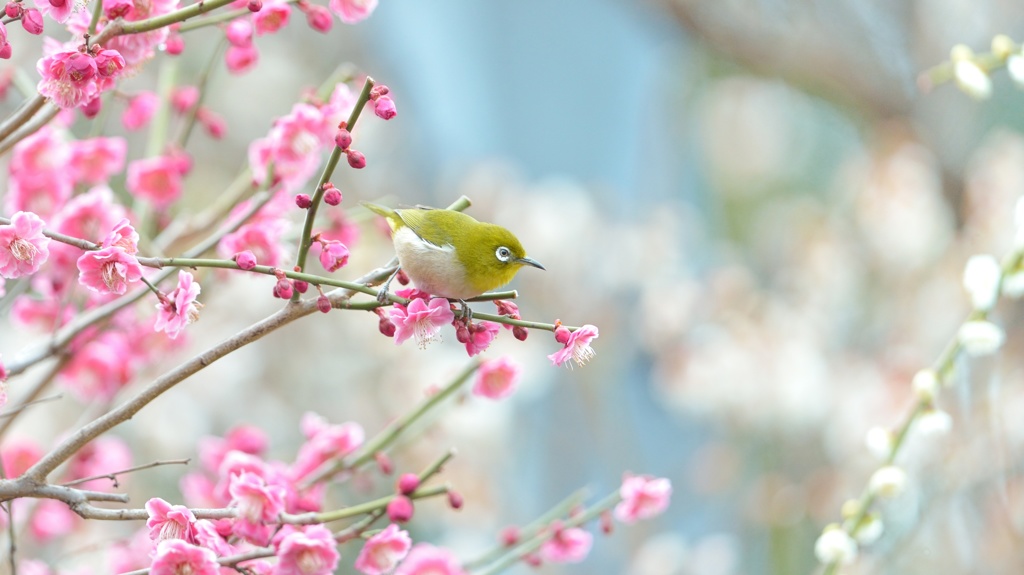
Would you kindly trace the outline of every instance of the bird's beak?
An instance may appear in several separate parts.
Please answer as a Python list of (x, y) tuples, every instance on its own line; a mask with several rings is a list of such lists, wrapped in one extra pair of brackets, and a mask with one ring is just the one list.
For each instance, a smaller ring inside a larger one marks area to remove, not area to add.
[(521, 264), (525, 265), (529, 265), (545, 271), (545, 267), (535, 260), (527, 257), (519, 258), (516, 261)]

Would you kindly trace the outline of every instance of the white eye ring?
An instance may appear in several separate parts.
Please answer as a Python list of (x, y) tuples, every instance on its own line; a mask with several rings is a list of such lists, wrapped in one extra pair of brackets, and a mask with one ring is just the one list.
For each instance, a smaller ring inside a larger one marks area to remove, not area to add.
[(502, 262), (508, 262), (511, 258), (511, 251), (506, 247), (502, 246), (496, 250), (495, 254), (498, 260)]

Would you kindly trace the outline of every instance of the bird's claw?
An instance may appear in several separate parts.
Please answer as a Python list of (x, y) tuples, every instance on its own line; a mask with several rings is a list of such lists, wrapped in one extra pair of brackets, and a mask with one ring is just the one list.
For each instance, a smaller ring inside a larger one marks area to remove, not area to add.
[(376, 299), (379, 304), (384, 305), (388, 302), (388, 288), (389, 287), (385, 286), (378, 290), (376, 295)]

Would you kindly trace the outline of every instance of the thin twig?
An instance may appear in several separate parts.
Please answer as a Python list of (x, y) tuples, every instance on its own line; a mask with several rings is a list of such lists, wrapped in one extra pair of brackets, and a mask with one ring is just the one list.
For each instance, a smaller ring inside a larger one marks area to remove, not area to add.
[(113, 483), (113, 487), (118, 487), (117, 476), (152, 468), (167, 465), (187, 465), (192, 461), (188, 458), (165, 460), (160, 460), (114, 472), (76, 479), (62, 484), (64, 487), (69, 487), (98, 479), (109, 478)]

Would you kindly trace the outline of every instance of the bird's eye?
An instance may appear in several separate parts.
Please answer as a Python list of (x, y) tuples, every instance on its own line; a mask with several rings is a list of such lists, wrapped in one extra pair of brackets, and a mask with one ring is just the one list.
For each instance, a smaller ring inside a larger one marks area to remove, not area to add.
[(511, 257), (511, 251), (506, 247), (502, 246), (497, 249), (495, 253), (498, 260), (505, 262), (509, 261)]

